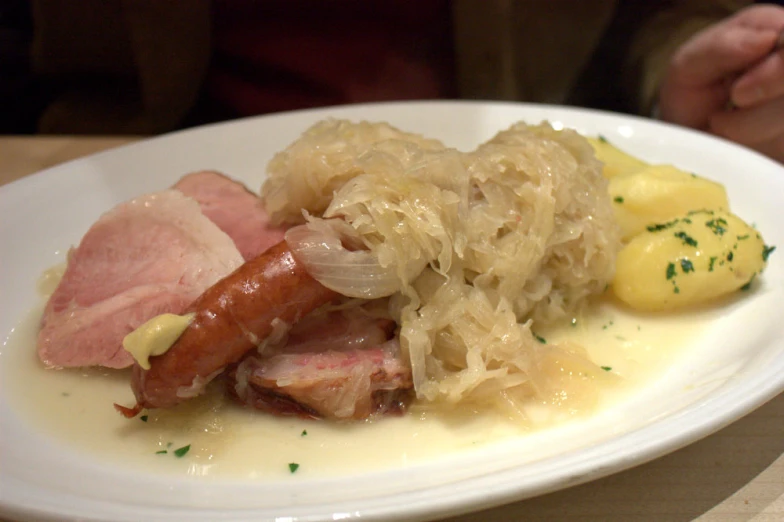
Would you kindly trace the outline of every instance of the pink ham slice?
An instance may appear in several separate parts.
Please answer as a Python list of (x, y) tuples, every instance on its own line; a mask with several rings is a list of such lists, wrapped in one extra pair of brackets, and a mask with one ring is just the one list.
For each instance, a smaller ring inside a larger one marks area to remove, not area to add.
[(180, 313), (206, 289), (241, 265), (243, 258), (231, 238), (202, 213), (198, 204), (178, 191), (169, 190), (144, 196), (122, 204), (105, 214), (91, 227), (78, 246), (69, 252), (67, 269), (61, 281), (45, 307), (38, 339), (38, 355), (45, 365), (55, 367), (105, 366), (112, 368), (122, 368), (132, 365), (132, 357), (121, 347), (124, 336), (149, 319), (162, 313)]
[(412, 396), (413, 385), (410, 369), (402, 360), (397, 339), (389, 339), (394, 323), (340, 312), (333, 312), (305, 319), (293, 327), (286, 341), (277, 347), (265, 347), (261, 356), (257, 353), (247, 357), (228, 374), (229, 392), (242, 403), (269, 413), (315, 418), (347, 419), (361, 420), (376, 414), (404, 412)]
[(243, 185), (218, 172), (212, 171), (201, 171), (184, 176), (172, 187), (195, 200), (200, 204), (202, 212), (222, 230), (232, 238), (245, 260), (253, 259), (270, 247), (283, 240), (286, 229), (270, 226), (269, 218), (262, 206), (259, 197), (251, 192)]

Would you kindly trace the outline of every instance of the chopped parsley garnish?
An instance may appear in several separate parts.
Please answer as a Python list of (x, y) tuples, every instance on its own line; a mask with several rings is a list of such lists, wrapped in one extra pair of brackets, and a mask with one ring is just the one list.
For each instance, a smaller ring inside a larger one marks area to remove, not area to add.
[(678, 286), (674, 286), (674, 292), (675, 294), (679, 294), (680, 292), (680, 290)]
[(190, 444), (185, 446), (184, 446), (177, 449), (173, 452), (176, 457), (180, 458), (187, 454), (190, 449)]
[(617, 196), (615, 197), (614, 197), (613, 201), (620, 204), (624, 202), (624, 198), (621, 196)]
[(717, 256), (711, 256), (709, 260), (709, 272), (711, 272), (714, 270), (714, 266), (717, 259)]
[(307, 436), (308, 432), (307, 434), (307, 430), (303, 430), (301, 433), (301, 436)]
[(143, 415), (139, 417), (142, 422), (148, 422), (148, 415)]
[(155, 454), (166, 454), (169, 452), (166, 450), (158, 450), (160, 451), (156, 451)]
[(600, 368), (605, 371), (611, 371), (612, 369), (612, 367), (606, 366), (601, 366)]
[(545, 344), (547, 343), (546, 339), (534, 333), (535, 334), (533, 334), (537, 341), (543, 344)]
[(762, 258), (766, 263), (770, 255), (776, 248), (775, 246), (770, 246), (764, 245), (763, 247)]
[(600, 134), (598, 136), (598, 141), (602, 143), (609, 143), (609, 142), (606, 138), (606, 137)]
[(694, 271), (694, 267), (691, 261), (687, 259), (681, 259), (680, 262), (681, 267), (683, 272), (686, 273), (692, 272)]
[(679, 231), (674, 234), (674, 236), (682, 240), (684, 244), (690, 246), (697, 247), (698, 245), (697, 241), (690, 236), (684, 231)]
[(670, 262), (667, 266), (666, 271), (666, 279), (669, 280), (673, 278), (676, 275), (675, 264)]
[(70, 395), (70, 393), (68, 392), (63, 392), (62, 391), (61, 396), (65, 397), (69, 397)]
[(742, 235), (736, 236), (738, 240), (745, 240), (749, 238), (751, 236), (748, 234), (744, 235)]
[(646, 226), (646, 230), (650, 232), (655, 232), (663, 230), (670, 228), (678, 223), (680, 219), (676, 219), (670, 222), (654, 224)]
[(727, 230), (728, 223), (725, 219), (721, 218), (715, 218), (717, 219), (711, 219), (704, 224), (717, 236), (722, 236)]
[(742, 286), (740, 288), (741, 291), (746, 291), (750, 290), (751, 287), (754, 280), (756, 276), (756, 273), (754, 273), (748, 282)]
[(731, 250), (727, 255), (726, 259), (727, 259), (728, 262), (731, 262), (733, 260), (734, 256), (733, 252)]
[(291, 474), (295, 473), (298, 469), (300, 464), (296, 463), (289, 463), (288, 466)]

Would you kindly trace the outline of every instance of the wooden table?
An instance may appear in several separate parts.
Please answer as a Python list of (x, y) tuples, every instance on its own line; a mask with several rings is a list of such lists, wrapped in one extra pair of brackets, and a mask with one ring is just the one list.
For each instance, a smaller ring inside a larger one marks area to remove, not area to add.
[[(483, 512), (451, 518), (448, 522), (509, 521), (611, 521), (658, 522), (697, 520), (701, 522), (749, 521), (762, 522), (784, 521), (784, 395), (780, 395), (759, 409), (719, 432), (670, 455), (633, 469), (584, 485)], [(68, 160), (130, 142), (137, 138), (73, 137), (0, 137), (0, 185)]]

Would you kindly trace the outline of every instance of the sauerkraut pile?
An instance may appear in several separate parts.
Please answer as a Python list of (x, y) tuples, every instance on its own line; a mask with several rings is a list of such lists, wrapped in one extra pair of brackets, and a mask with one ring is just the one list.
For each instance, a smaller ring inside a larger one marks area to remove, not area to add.
[(270, 162), (261, 197), (274, 222), (294, 224), (285, 237), (292, 251), (320, 283), (359, 302), (383, 300), (385, 313), (398, 323), (401, 346), (411, 365), (417, 398), (426, 403), (517, 403), (544, 392), (540, 368), (556, 351), (570, 357), (583, 357), (573, 349), (539, 342), (531, 327), (571, 316), (592, 295), (603, 292), (613, 277), (614, 262), (620, 243), (605, 180), (589, 143), (573, 130), (555, 130), (548, 124), (515, 124), (469, 153), (446, 147), (439, 141), (400, 131), (387, 124), (328, 120), (316, 124)]

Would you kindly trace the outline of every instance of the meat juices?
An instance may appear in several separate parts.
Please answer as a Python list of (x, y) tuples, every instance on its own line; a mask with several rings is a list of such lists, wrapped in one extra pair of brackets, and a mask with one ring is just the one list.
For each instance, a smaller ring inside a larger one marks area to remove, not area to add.
[(116, 407), (125, 415), (133, 416), (143, 408), (168, 408), (200, 393), (206, 384), (230, 364), (235, 363), (273, 332), (275, 320), (291, 325), (313, 310), (336, 298), (337, 294), (314, 280), (293, 256), (284, 241), (246, 263), (203, 293), (187, 310), (196, 314), (190, 325), (169, 350), (165, 354), (150, 358), (151, 367), (148, 371), (134, 365), (132, 385), (137, 401), (135, 408)]
[(206, 289), (241, 265), (243, 260), (232, 240), (200, 212), (198, 203), (174, 190), (146, 195), (119, 205), (102, 216), (87, 232), (77, 247), (69, 252), (67, 270), (45, 307), (38, 339), (38, 355), (45, 365), (55, 367), (105, 366), (112, 368), (125, 368), (133, 363), (132, 356), (122, 348), (123, 337), (154, 316), (165, 312), (180, 313)]
[(251, 192), (242, 184), (216, 171), (200, 171), (182, 177), (173, 188), (194, 199), (198, 202), (203, 213), (222, 230), (231, 237), (245, 260), (252, 259), (284, 239), (285, 228), (271, 226), (266, 212), (262, 206), (259, 197)]

